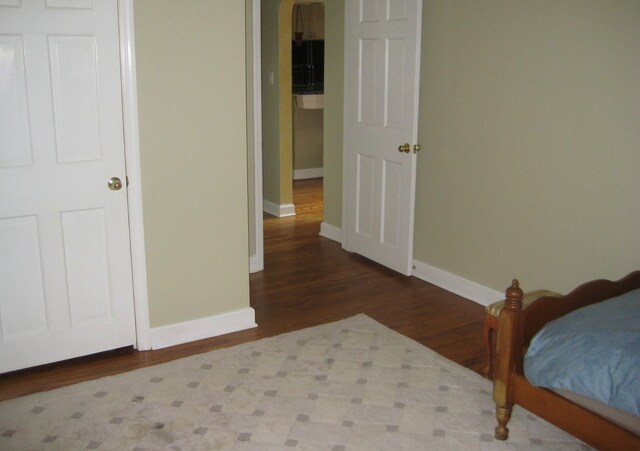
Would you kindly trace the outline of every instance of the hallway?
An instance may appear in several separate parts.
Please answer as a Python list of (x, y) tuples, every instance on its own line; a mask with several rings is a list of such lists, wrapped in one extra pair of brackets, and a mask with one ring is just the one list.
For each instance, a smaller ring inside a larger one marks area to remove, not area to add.
[(451, 359), (478, 372), (484, 364), (484, 350), (482, 342), (482, 325), (484, 307), (413, 277), (403, 276), (356, 254), (351, 254), (343, 250), (340, 244), (319, 235), (322, 218), (322, 179), (299, 180), (294, 183), (294, 201), (297, 215), (292, 217), (278, 218), (266, 215), (264, 221), (265, 271), (251, 275), (251, 306), (256, 310), (256, 319), (263, 337), (336, 320), (360, 313), (364, 313), (391, 328), (418, 341)]

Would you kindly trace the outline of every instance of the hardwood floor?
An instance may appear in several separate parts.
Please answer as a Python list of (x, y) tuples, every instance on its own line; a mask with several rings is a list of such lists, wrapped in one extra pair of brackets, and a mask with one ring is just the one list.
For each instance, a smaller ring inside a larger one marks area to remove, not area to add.
[(0, 375), (0, 400), (11, 398), (156, 364), (182, 357), (333, 321), (362, 313), (419, 342), (450, 359), (478, 372), (483, 368), (485, 358), (482, 336), (483, 307), (418, 279), (401, 275), (357, 255), (345, 252), (337, 242), (318, 236), (322, 219), (322, 178), (294, 182), (295, 217), (277, 218), (266, 215), (264, 221), (265, 270), (250, 276), (251, 306), (255, 309), (258, 328), (154, 351), (139, 352), (128, 348), (17, 372)]

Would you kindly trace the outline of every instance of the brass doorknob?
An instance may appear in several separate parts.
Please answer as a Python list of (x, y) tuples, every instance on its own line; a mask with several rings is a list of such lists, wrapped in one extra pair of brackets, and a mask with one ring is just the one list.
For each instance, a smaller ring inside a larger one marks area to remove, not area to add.
[(413, 153), (416, 153), (422, 150), (422, 149), (421, 145), (417, 144), (416, 143), (413, 147)]
[(409, 153), (411, 149), (411, 148), (410, 144), (406, 143), (399, 146), (398, 149), (399, 152)]
[(110, 190), (117, 191), (121, 189), (123, 185), (121, 179), (117, 177), (111, 177), (108, 181), (108, 186)]

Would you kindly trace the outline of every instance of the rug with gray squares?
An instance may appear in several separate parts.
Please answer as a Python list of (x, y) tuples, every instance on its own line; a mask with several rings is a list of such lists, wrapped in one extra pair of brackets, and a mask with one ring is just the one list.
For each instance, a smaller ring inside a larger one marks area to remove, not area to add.
[(340, 321), (189, 357), (167, 363), (0, 403), (0, 450), (78, 449), (123, 450), (345, 450), (589, 450), (588, 446), (517, 406), (510, 422), (510, 439), (503, 443), (492, 438), (495, 421), (490, 381), (363, 315)]

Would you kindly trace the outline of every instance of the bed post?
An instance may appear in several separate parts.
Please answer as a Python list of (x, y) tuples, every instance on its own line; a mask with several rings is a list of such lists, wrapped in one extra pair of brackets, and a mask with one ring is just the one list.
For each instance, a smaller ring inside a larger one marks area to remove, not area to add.
[(523, 291), (520, 289), (518, 280), (514, 279), (510, 287), (506, 289), (506, 298), (505, 305), (499, 316), (499, 323), (497, 334), (495, 355), (497, 364), (493, 375), (494, 379), (493, 398), (496, 405), (496, 417), (499, 425), (495, 428), (495, 438), (499, 440), (506, 440), (508, 436), (507, 424), (510, 419), (513, 404), (511, 400), (511, 374), (514, 368), (516, 352), (520, 352), (518, 336), (520, 332), (520, 315), (522, 308)]

